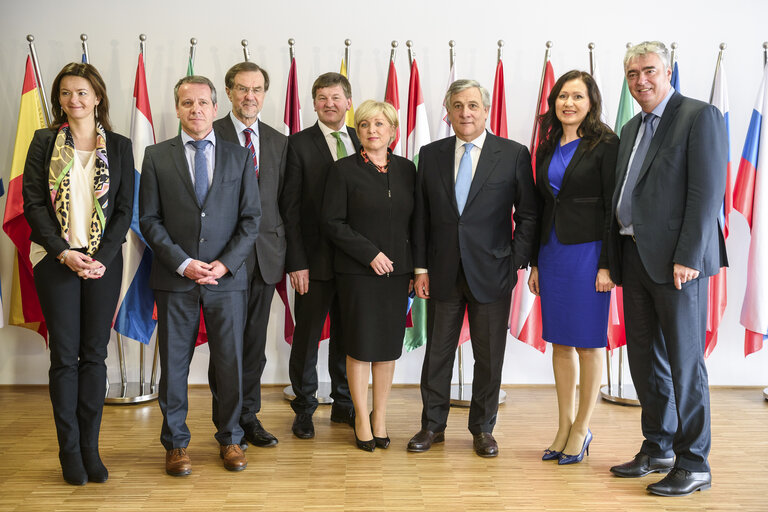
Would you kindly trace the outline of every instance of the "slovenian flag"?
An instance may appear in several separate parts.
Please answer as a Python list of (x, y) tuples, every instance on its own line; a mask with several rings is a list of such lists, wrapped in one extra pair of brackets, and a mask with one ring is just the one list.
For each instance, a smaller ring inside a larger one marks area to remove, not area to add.
[(133, 213), (131, 227), (126, 236), (126, 242), (123, 246), (123, 256), (124, 260), (121, 291), (114, 326), (115, 332), (148, 345), (157, 322), (153, 318), (154, 295), (148, 284), (152, 261), (152, 253), (141, 234), (139, 226), (139, 202), (138, 197), (142, 164), (146, 147), (155, 144), (155, 137), (146, 81), (143, 54), (139, 53), (133, 97), (133, 105), (131, 125), (131, 136), (135, 168), (135, 183)]
[(751, 119), (743, 150), (734, 191), (733, 207), (744, 215), (750, 227), (751, 239), (748, 259), (746, 287), (740, 322), (746, 328), (745, 339), (745, 356), (761, 349), (768, 333), (768, 267), (765, 263), (768, 259), (768, 205), (764, 204), (768, 199), (768, 182), (764, 175), (768, 170), (768, 128), (764, 114), (768, 112), (768, 66), (766, 66)]

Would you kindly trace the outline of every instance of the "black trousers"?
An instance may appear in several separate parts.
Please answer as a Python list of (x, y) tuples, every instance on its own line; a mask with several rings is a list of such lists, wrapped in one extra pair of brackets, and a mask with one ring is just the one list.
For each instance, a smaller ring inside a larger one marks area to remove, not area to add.
[[(255, 266), (251, 279), (248, 295), (248, 302), (245, 327), (243, 339), (242, 382), (243, 403), (239, 423), (243, 427), (254, 422), (261, 407), (261, 379), (266, 363), (265, 351), (268, 325), (271, 306), (276, 286), (265, 283), (257, 266)], [(214, 423), (218, 427), (217, 421), (218, 413), (218, 395), (216, 383), (216, 371), (212, 358), (209, 362), (209, 384), (212, 394), (212, 415)]]
[(108, 266), (102, 278), (84, 280), (66, 266), (59, 263), (55, 256), (47, 255), (33, 269), (35, 285), (49, 333), (49, 344), (51, 365), (49, 371), (49, 389), (57, 432), (60, 452), (71, 453), (97, 449), (99, 433), (106, 388), (106, 359), (112, 319), (116, 309), (122, 273), (122, 255), (118, 254)]
[(352, 408), (352, 403), (346, 376), (346, 354), (340, 334), (341, 325), (335, 280), (310, 280), (309, 291), (303, 295), (295, 294), (295, 318), (296, 323), (289, 361), (289, 377), (296, 397), (291, 403), (294, 412), (312, 414), (319, 403), (314, 395), (318, 387), (317, 364), (318, 344), (326, 316), (330, 313), (330, 331), (328, 368), (332, 384), (331, 396), (335, 405)]
[(443, 300), (432, 298), (428, 301), (428, 337), (421, 375), (421, 392), (423, 404), (421, 428), (437, 432), (445, 431), (450, 405), (450, 391), (453, 366), (465, 310), (467, 310), (474, 358), (472, 393), (468, 422), (470, 433), (492, 432), (496, 422), (500, 384), (505, 349), (511, 294), (498, 301), (484, 304), (476, 301), (469, 288), (464, 273), (460, 270), (456, 286), (451, 295)]
[(708, 283), (707, 278), (699, 278), (682, 285), (682, 290), (677, 290), (672, 283), (656, 284), (648, 275), (640, 259), (636, 245), (629, 236), (623, 239), (624, 310), (628, 355), (631, 374), (642, 409), (641, 424), (644, 437), (641, 452), (653, 457), (676, 457), (675, 466), (694, 472), (709, 471), (707, 459), (711, 443), (711, 425), (707, 369), (704, 362)]
[(161, 367), (158, 401), (164, 418), (161, 433), (161, 442), (166, 450), (188, 447), (190, 439), (190, 432), (186, 424), (188, 405), (187, 385), (190, 365), (199, 328), (201, 305), (206, 326), (211, 360), (216, 369), (215, 384), (218, 394), (218, 409), (214, 423), (217, 429), (215, 436), (220, 445), (239, 444), (244, 434), (239, 422), (242, 405), (242, 344), (247, 296), (246, 291), (216, 291), (198, 285), (186, 292), (174, 292), (155, 290), (158, 318), (158, 345)]

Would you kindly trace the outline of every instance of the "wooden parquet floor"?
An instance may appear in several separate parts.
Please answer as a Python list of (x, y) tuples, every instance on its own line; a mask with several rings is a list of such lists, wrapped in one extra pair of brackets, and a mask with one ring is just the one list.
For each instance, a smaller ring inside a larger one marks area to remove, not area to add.
[(445, 443), (423, 454), (406, 453), (406, 442), (418, 430), (421, 405), (418, 387), (396, 387), (392, 392), (389, 422), (390, 448), (369, 453), (356, 449), (350, 427), (329, 423), (330, 408), (321, 406), (315, 415), (316, 437), (312, 440), (297, 440), (290, 432), (293, 415), (288, 403), (282, 399), (282, 386), (265, 387), (261, 420), (281, 440), (275, 448), (249, 448), (249, 467), (241, 473), (227, 472), (221, 465), (210, 419), (210, 393), (204, 386), (190, 389), (190, 414), (192, 475), (179, 479), (164, 474), (164, 451), (158, 440), (162, 417), (156, 402), (142, 406), (105, 406), (100, 450), (111, 475), (107, 483), (72, 487), (61, 480), (53, 420), (46, 387), (0, 386), (0, 511), (304, 511), (311, 512), (358, 511), (404, 512), (409, 511), (459, 512), (502, 511), (768, 511), (768, 405), (758, 388), (718, 388), (711, 390), (713, 445), (710, 461), (713, 469), (713, 488), (686, 498), (661, 498), (647, 494), (644, 487), (660, 478), (656, 475), (634, 480), (611, 477), (609, 466), (632, 458), (640, 444), (639, 409), (600, 402), (593, 417), (591, 455), (581, 464), (563, 466), (539, 460), (555, 431), (555, 395), (552, 387), (506, 387), (508, 402), (500, 407), (495, 434), (500, 446), (500, 456), (490, 460), (475, 456), (466, 424), (468, 409), (451, 408)]

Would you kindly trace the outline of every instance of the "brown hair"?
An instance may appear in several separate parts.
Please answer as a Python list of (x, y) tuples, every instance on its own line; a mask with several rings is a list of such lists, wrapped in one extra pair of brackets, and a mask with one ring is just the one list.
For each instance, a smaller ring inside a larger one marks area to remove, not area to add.
[(234, 85), (234, 80), (237, 74), (241, 72), (261, 72), (264, 78), (264, 91), (267, 92), (270, 84), (269, 75), (265, 69), (252, 62), (244, 61), (245, 62), (240, 62), (232, 66), (225, 75), (225, 87), (228, 89), (232, 89)]
[(555, 84), (548, 97), (547, 102), (549, 109), (546, 113), (540, 116), (539, 144), (536, 150), (536, 159), (543, 159), (545, 155), (552, 153), (563, 134), (562, 125), (556, 114), (555, 103), (562, 88), (566, 82), (577, 79), (582, 80), (586, 86), (591, 108), (577, 130), (579, 135), (587, 144), (590, 151), (609, 134), (613, 133), (609, 126), (603, 123), (600, 119), (602, 108), (601, 94), (593, 77), (588, 72), (577, 70), (571, 70), (562, 75)]
[(321, 88), (332, 87), (338, 85), (342, 87), (344, 94), (347, 99), (351, 98), (352, 94), (351, 86), (347, 78), (342, 74), (334, 72), (329, 72), (321, 75), (316, 79), (312, 87), (312, 98), (315, 99), (317, 90)]
[(64, 66), (54, 80), (52, 85), (51, 96), (51, 103), (53, 119), (49, 127), (53, 130), (58, 130), (62, 124), (67, 123), (67, 117), (61, 106), (59, 97), (60, 93), (60, 87), (62, 79), (67, 76), (75, 76), (85, 78), (90, 83), (95, 95), (99, 99), (99, 103), (95, 109), (95, 115), (99, 123), (107, 130), (111, 130), (111, 124), (109, 118), (109, 103), (107, 95), (105, 83), (98, 71), (90, 64), (73, 62)]

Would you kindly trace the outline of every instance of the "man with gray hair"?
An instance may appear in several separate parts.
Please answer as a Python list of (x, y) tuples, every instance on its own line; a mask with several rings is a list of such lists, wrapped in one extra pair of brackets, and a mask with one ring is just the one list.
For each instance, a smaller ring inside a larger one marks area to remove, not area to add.
[(216, 385), (219, 401), (215, 421), (221, 457), (226, 469), (236, 471), (245, 469), (247, 461), (240, 447), (243, 431), (239, 423), (242, 404), (242, 350), (248, 283), (245, 260), (252, 253), (261, 215), (258, 189), (251, 154), (244, 148), (216, 137), (212, 125), (217, 110), (215, 88), (206, 77), (191, 76), (180, 79), (175, 88), (176, 110), (182, 129), (177, 137), (146, 148), (139, 194), (139, 221), (142, 234), (154, 253), (149, 283), (154, 291), (158, 316), (158, 347), (161, 365), (159, 403), (164, 418), (160, 440), (166, 450), (166, 472), (174, 477), (191, 473), (191, 461), (185, 450), (191, 438), (186, 422), (188, 406), (187, 381), (202, 309), (207, 329), (212, 363), (216, 369)]
[(618, 477), (641, 477), (654, 472), (670, 474), (647, 487), (649, 492), (664, 496), (682, 496), (711, 487), (711, 474), (707, 459), (711, 442), (708, 380), (704, 357), (709, 277), (727, 265), (724, 237), (717, 217), (724, 197), (727, 156), (727, 136), (723, 117), (716, 107), (682, 96), (671, 87), (669, 54), (662, 42), (644, 42), (628, 49), (623, 63), (630, 92), (643, 110), (624, 126), (619, 148), (609, 251), (610, 276), (617, 285), (623, 285), (625, 322), (630, 370), (642, 409), (641, 424), (644, 440), (638, 454), (630, 461), (610, 469)]
[(528, 264), (535, 241), (538, 207), (529, 151), (519, 143), (490, 134), (485, 129), (490, 103), (489, 92), (474, 80), (457, 80), (449, 87), (445, 100), (448, 116), (456, 135), (422, 147), (419, 160), (412, 236), (415, 273), (414, 286), (417, 296), (428, 300), (428, 339), (421, 377), (422, 410), (421, 430), (408, 442), (408, 452), (424, 452), (443, 440), (450, 404), (450, 385), (455, 354), (465, 310), (468, 314), (475, 366), (468, 426), (473, 436), (474, 451), (481, 457), (495, 457), (498, 453), (498, 446), (492, 434), (495, 425), (512, 290), (516, 282), (517, 270)]

